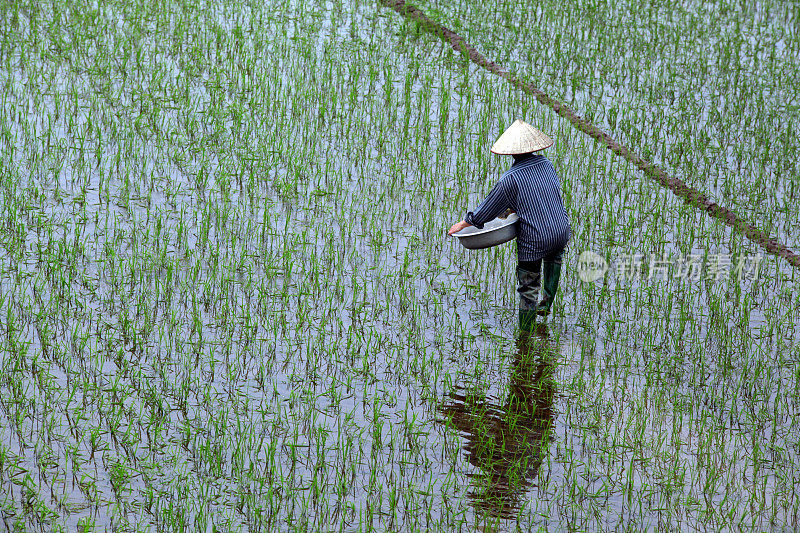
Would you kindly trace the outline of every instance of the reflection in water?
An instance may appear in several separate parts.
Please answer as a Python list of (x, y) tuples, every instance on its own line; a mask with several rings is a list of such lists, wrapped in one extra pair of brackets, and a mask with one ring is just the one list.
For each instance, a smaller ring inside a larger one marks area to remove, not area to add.
[(490, 398), (480, 398), (461, 389), (451, 393), (440, 409), (445, 418), (441, 422), (456, 427), (465, 439), (464, 448), (468, 461), (482, 471), (473, 478), (473, 488), (468, 495), (473, 506), (487, 517), (513, 519), (519, 510), (521, 500), (534, 482), (547, 449), (550, 432), (553, 425), (553, 400), (555, 389), (553, 373), (556, 352), (551, 345), (546, 325), (540, 323), (537, 329), (529, 334), (523, 333), (517, 341), (517, 352), (510, 371), (509, 391), (503, 406), (493, 404)]

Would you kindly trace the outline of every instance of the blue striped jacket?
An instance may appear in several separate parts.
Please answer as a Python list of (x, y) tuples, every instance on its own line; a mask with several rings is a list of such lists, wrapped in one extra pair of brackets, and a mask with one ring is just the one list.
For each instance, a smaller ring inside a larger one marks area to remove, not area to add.
[(514, 162), (509, 170), (505, 172), (475, 212), (468, 212), (464, 221), (481, 229), (484, 224), (502, 214), (509, 208), (516, 212), (520, 219), (517, 225), (517, 248), (519, 261), (534, 261), (565, 247), (571, 236), (571, 227), (560, 193), (560, 184), (552, 163), (543, 155), (535, 153)]

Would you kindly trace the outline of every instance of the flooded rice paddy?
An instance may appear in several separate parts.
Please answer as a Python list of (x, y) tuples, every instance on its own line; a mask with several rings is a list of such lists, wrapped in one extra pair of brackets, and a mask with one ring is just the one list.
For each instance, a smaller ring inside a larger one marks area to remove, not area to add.
[[(0, 237), (0, 521), (6, 530), (231, 531), (365, 531), (794, 529), (798, 521), (800, 355), (796, 342), (800, 308), (796, 268), (765, 254), (757, 270), (734, 268), (762, 252), (749, 240), (677, 198), (558, 116), (390, 10), (373, 3), (54, 2), (1, 4)], [(501, 4), (491, 18), (474, 2), (419, 6), (527, 76), (547, 66), (548, 89), (594, 117), (626, 142), (791, 246), (797, 246), (794, 85), (798, 48), (794, 6), (757, 4), (754, 23), (733, 3), (718, 15), (686, 6), (695, 37), (673, 47), (612, 27), (575, 31), (553, 25), (559, 10), (536, 12), (537, 27), (513, 4)], [(527, 337), (517, 335), (513, 244), (471, 253), (445, 236), (450, 225), (481, 198), (510, 161), (487, 152), (496, 135), (521, 116), (556, 140), (548, 155), (558, 170), (574, 233), (555, 314)], [(595, 282), (580, 280), (577, 257), (587, 249), (606, 257), (612, 268)], [(686, 33), (680, 13), (645, 28), (676, 37)], [(708, 54), (704, 42), (715, 44), (741, 43), (732, 56)], [(603, 74), (561, 77), (558, 72), (583, 72), (590, 52)], [(643, 53), (622, 54), (609, 43), (628, 38)], [(703, 265), (697, 276), (677, 269), (690, 256)], [(630, 1), (615, 17), (633, 16), (646, 8)], [(486, 31), (505, 20), (503, 32)]]

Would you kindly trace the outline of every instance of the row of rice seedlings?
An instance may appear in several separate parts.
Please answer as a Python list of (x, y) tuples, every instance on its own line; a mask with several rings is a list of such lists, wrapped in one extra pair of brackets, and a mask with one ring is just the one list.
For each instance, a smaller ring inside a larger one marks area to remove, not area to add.
[[(453, 28), (494, 60), (529, 78), (546, 92), (567, 102), (614, 137), (696, 187), (711, 192), (719, 202), (738, 211), (767, 231), (795, 245), (797, 232), (792, 205), (797, 186), (792, 154), (797, 150), (792, 132), (796, 130), (789, 107), (796, 89), (785, 81), (794, 73), (799, 42), (790, 27), (797, 16), (796, 7), (774, 2), (757, 8), (732, 3), (710, 9), (701, 2), (688, 2), (674, 9), (657, 9), (635, 2), (589, 7), (551, 2), (527, 10), (516, 4), (488, 5), (471, 2), (452, 3), (420, 2), (419, 6), (442, 24)], [(510, 20), (515, 20), (513, 31), (496, 32)]]
[[(681, 335), (680, 344), (680, 350), (683, 351), (684, 343), (690, 347), (692, 346), (692, 337), (698, 341), (702, 339), (707, 339), (709, 335), (714, 336), (713, 330), (710, 332), (704, 322), (708, 321), (708, 315), (695, 318), (687, 317), (687, 311), (691, 308), (690, 306), (682, 305), (681, 313), (677, 317), (672, 312), (672, 306), (669, 305), (669, 300), (664, 301), (665, 306), (661, 307), (654, 307), (661, 302), (660, 298), (663, 297), (663, 293), (658, 291), (648, 290), (649, 297), (635, 305), (640, 309), (644, 306), (652, 308), (648, 317), (649, 323), (645, 331), (650, 337), (644, 336), (644, 343), (637, 343), (633, 345), (635, 349), (640, 349), (644, 347), (656, 345), (656, 340), (663, 343), (664, 334), (659, 332), (670, 331), (671, 320), (675, 319), (682, 333), (685, 332), (687, 327), (691, 327), (693, 331), (691, 336)], [(736, 301), (741, 302), (738, 304), (734, 304), (734, 309), (738, 316), (736, 320), (740, 325), (741, 333), (744, 337), (741, 344), (732, 338), (722, 346), (719, 350), (726, 359), (728, 364), (739, 365), (738, 368), (741, 368), (741, 360), (737, 360), (731, 356), (730, 350), (734, 349), (743, 356), (748, 350), (752, 348), (754, 343), (754, 334), (758, 333), (749, 329), (750, 324), (747, 317), (750, 316), (751, 310), (743, 307), (754, 305), (759, 293), (759, 285), (753, 285), (751, 291), (743, 291), (741, 286), (736, 284), (732, 284), (727, 290), (721, 293), (726, 296), (725, 300), (730, 302), (730, 295), (734, 294), (738, 295)], [(682, 215), (687, 221), (684, 225), (692, 228), (693, 231), (691, 235), (692, 239), (687, 242), (680, 242), (676, 243), (679, 248), (686, 252), (690, 252), (695, 251), (694, 248), (703, 245), (703, 241), (697, 238), (701, 236), (699, 231), (695, 236), (694, 231), (698, 222), (704, 222), (701, 220), (697, 220), (696, 214), (690, 209), (682, 209)], [(674, 252), (676, 250), (670, 246), (663, 246), (676, 237), (669, 232), (662, 237), (656, 235), (647, 235), (648, 241), (652, 243), (651, 253), (655, 253), (662, 254), (666, 251)], [(707, 234), (707, 241), (712, 242), (736, 240), (735, 237), (728, 235), (724, 231), (720, 234), (712, 227), (712, 232)], [(720, 320), (725, 314), (730, 312), (731, 305), (727, 304), (718, 312), (710, 316), (715, 317), (714, 329), (719, 331), (723, 326)], [(612, 326), (617, 319), (623, 325), (633, 322), (630, 318), (639, 318), (634, 314), (629, 318), (627, 312), (620, 317), (611, 315), (610, 320)], [(684, 353), (676, 353), (681, 359), (676, 359), (671, 365), (674, 371), (682, 372), (680, 365), (688, 359)], [(614, 294), (617, 295), (628, 295), (626, 306), (630, 306), (630, 295), (637, 296), (634, 291), (635, 285), (630, 289), (620, 291), (618, 287)], [(628, 235), (636, 235), (636, 230), (644, 224), (645, 220), (638, 216), (639, 220), (631, 219), (633, 225), (629, 231), (634, 231)], [(651, 362), (647, 365), (650, 369), (655, 370), (660, 368), (664, 361), (663, 359), (651, 359)], [(470, 270), (477, 272), (488, 271), (483, 260), (486, 256), (482, 256), (478, 264), (475, 268)], [(787, 340), (792, 338), (781, 335), (773, 336), (774, 342), (786, 345)], [(588, 205), (606, 205), (613, 209), (615, 205), (612, 197), (611, 201), (603, 202), (593, 202)], [(698, 296), (704, 294), (690, 285), (687, 289), (692, 289)], [(614, 231), (609, 235), (611, 238), (607, 244), (614, 244)], [(720, 371), (727, 372), (737, 366), (729, 366), (727, 369), (723, 367)], [(609, 314), (606, 306), (602, 306), (604, 316)], [(659, 210), (653, 212), (654, 218), (661, 216)], [(629, 187), (631, 183), (626, 183), (624, 178), (619, 180), (623, 182), (625, 187)], [(592, 168), (587, 171), (587, 176), (595, 177), (592, 173)], [(632, 338), (641, 339), (641, 335), (637, 332)], [(707, 305), (713, 306), (717, 305), (712, 299)], [(616, 217), (609, 217), (609, 222), (614, 223)], [(725, 253), (730, 251), (724, 248), (720, 249), (716, 249)], [(650, 232), (655, 224), (646, 226)], [(654, 315), (663, 317), (658, 320), (654, 320)], [(628, 366), (630, 366), (630, 352), (626, 356), (629, 361)], [(599, 191), (604, 190), (602, 186), (595, 189)], [(698, 370), (701, 374), (706, 370), (701, 368)], [(708, 298), (714, 298), (715, 296), (712, 292)], [(653, 301), (656, 295), (658, 294), (659, 300)], [(770, 386), (775, 386), (777, 381), (773, 381)], [(609, 331), (615, 333), (616, 327)], [(595, 321), (598, 320), (593, 317), (589, 319)], [(748, 250), (749, 253), (753, 253), (753, 250)], [(644, 187), (644, 192), (649, 188)], [(613, 257), (613, 252), (608, 254)], [(737, 305), (743, 306), (736, 309)], [(509, 301), (513, 301), (509, 295)], [(693, 373), (698, 374), (697, 369)], [(660, 208), (662, 211), (666, 206)], [(710, 252), (706, 250), (707, 256)], [(736, 245), (741, 246), (740, 242)], [(487, 257), (491, 257), (490, 253)], [(743, 295), (744, 299), (740, 299)]]
[[(137, 355), (141, 363), (151, 366), (153, 375), (158, 376), (163, 384), (144, 389), (144, 403), (150, 406), (150, 416), (162, 421), (164, 417), (164, 398), (175, 398), (174, 392), (170, 390), (171, 386), (167, 382), (172, 378), (163, 367), (163, 362), (156, 356), (154, 361), (147, 361), (149, 355), (146, 345), (148, 334), (147, 321), (142, 329), (138, 328), (142, 320), (140, 316), (146, 317), (155, 316), (154, 322), (158, 322), (158, 308), (154, 311), (148, 308), (148, 302), (141, 297), (149, 292), (147, 284), (143, 283), (139, 273), (153, 273), (154, 269), (149, 267), (146, 253), (142, 249), (147, 240), (149, 228), (138, 229), (136, 217), (126, 217), (125, 227), (132, 223), (132, 238), (121, 237), (124, 233), (115, 228), (110, 232), (107, 225), (105, 231), (114, 235), (114, 240), (105, 241), (103, 251), (111, 254), (103, 266), (102, 280), (114, 291), (103, 297), (116, 296), (107, 301), (112, 310), (121, 314), (119, 327), (124, 346), (130, 347), (131, 355)], [(195, 212), (195, 220), (191, 225), (199, 230), (193, 244), (204, 251), (208, 241), (213, 241), (215, 236), (210, 231), (212, 210), (205, 209), (201, 213)], [(166, 516), (177, 524), (183, 523), (191, 509), (176, 509), (173, 505), (176, 500), (170, 499), (163, 504), (166, 508), (161, 514), (148, 507), (145, 511), (152, 512), (158, 517)], [(159, 448), (158, 441), (163, 439), (161, 426), (152, 427), (148, 425), (143, 431), (148, 444), (137, 455), (144, 452), (146, 456), (151, 455), (153, 450)], [(192, 325), (198, 327), (197, 341), (192, 344), (195, 355), (199, 355), (203, 347), (202, 335), (203, 321), (197, 303), (192, 299)], [(212, 261), (202, 266), (210, 269), (210, 282), (205, 283), (205, 304), (213, 300), (213, 294), (209, 294), (216, 285), (216, 263)], [(96, 368), (84, 368), (94, 380), (100, 379), (108, 370), (98, 360)], [(193, 284), (197, 286), (200, 261), (196, 261), (188, 274)], [(171, 465), (174, 459), (171, 451), (153, 458), (153, 462), (164, 462)], [(175, 220), (179, 240), (185, 223), (183, 210), (179, 220)], [(293, 251), (294, 239), (286, 239), (282, 244), (291, 246), (283, 252), (285, 257), (291, 256), (288, 252)], [(215, 381), (213, 357), (207, 375), (211, 382)], [(170, 329), (182, 326), (178, 321), (180, 317), (172, 315)], [(163, 264), (163, 252), (161, 265), (166, 271), (166, 276), (170, 278), (171, 264)], [(182, 390), (199, 388), (199, 383), (187, 386), (184, 380)], [(187, 246), (176, 243), (174, 251), (186, 251)], [(128, 257), (113, 253), (121, 248), (129, 252)], [(137, 300), (135, 318), (130, 312), (134, 300)], [(122, 357), (118, 357), (116, 362), (124, 367), (127, 361)], [(125, 477), (114, 474), (111, 485), (118, 486), (114, 481)], [(219, 467), (219, 461), (213, 461), (209, 467), (213, 470)], [(206, 468), (202, 460), (195, 468), (202, 471)], [(156, 277), (155, 294), (161, 290)], [(159, 228), (161, 217), (156, 217), (154, 222)], [(144, 236), (144, 242), (137, 240), (140, 235)], [(115, 467), (112, 473), (119, 472), (121, 468)], [(189, 335), (190, 339), (194, 336), (195, 331), (191, 331)], [(189, 305), (185, 297), (182, 305)], [(152, 502), (153, 498), (147, 498), (148, 504)], [(190, 290), (194, 287), (186, 286), (185, 290)], [(146, 219), (150, 221), (149, 210)], [(90, 409), (90, 406), (84, 405), (84, 409)], [(180, 407), (180, 398), (176, 398)], [(284, 272), (292, 270), (285, 268)], [(90, 325), (93, 320), (89, 317)]]
[[(487, 77), (466, 77), (467, 66), (365, 5), (288, 16), (284, 5), (248, 9), (174, 12), (160, 8), (125, 14), (123, 28), (177, 29), (171, 51), (188, 74), (154, 87), (147, 58), (158, 56), (155, 39), (140, 49), (134, 74), (118, 75), (120, 100), (83, 93), (62, 111), (61, 135), (108, 136), (119, 148), (106, 163), (96, 150), (103, 187), (76, 188), (69, 174), (61, 185), (22, 174), (9, 183), (32, 183), (43, 211), (35, 227), (52, 228), (34, 235), (17, 222), (12, 247), (32, 273), (35, 264), (19, 241), (24, 234), (50, 264), (35, 291), (7, 271), (4, 286), (39, 318), (18, 311), (21, 305), (3, 304), (33, 339), (37, 328), (52, 342), (40, 354), (36, 345), (26, 353), (47, 361), (57, 381), (19, 391), (20, 405), (49, 406), (53, 429), (11, 422), (28, 439), (50, 439), (63, 476), (75, 478), (78, 489), (61, 488), (60, 497), (89, 502), (82, 512), (68, 506), (53, 523), (127, 527), (257, 529), (384, 528), (453, 530), (480, 521), (486, 509), (468, 497), (474, 468), (454, 450), (459, 436), (435, 424), (437, 404), (459, 383), (490, 396), (502, 395), (510, 368), (510, 275), (513, 255), (508, 247), (472, 257), (442, 239), (448, 220), (489, 186), (463, 177), (501, 170), (505, 162), (486, 155), (487, 141), (526, 105)], [(637, 364), (656, 342), (665, 314), (653, 309), (653, 287), (641, 283), (611, 293), (565, 279), (565, 293), (574, 295), (556, 325), (587, 350), (579, 364), (570, 344), (561, 350), (565, 361), (555, 378), (567, 401), (555, 400), (553, 410), (569, 415), (556, 421), (548, 457), (539, 473), (538, 500), (529, 500), (517, 517), (519, 525), (597, 520), (575, 503), (587, 494), (588, 448), (608, 441), (629, 443), (644, 465), (655, 452), (630, 439), (626, 419), (647, 431), (646, 410), (625, 411), (626, 398), (643, 392)], [(647, 219), (627, 201), (616, 200), (614, 175), (607, 172), (608, 187), (595, 187), (585, 163), (598, 156), (576, 139), (560, 150), (577, 242), (603, 242), (661, 250), (663, 237), (642, 230)], [(641, 499), (650, 470), (630, 468), (620, 477), (615, 466), (628, 457), (602, 456), (608, 494)], [(112, 118), (132, 94), (145, 106), (173, 100), (174, 114), (156, 113), (150, 130)], [(689, 345), (702, 344), (719, 326), (701, 311), (687, 321)], [(588, 414), (619, 413), (602, 441), (585, 424)], [(677, 208), (640, 183), (639, 195), (654, 199), (653, 217)], [(606, 396), (604, 382), (614, 374), (634, 392)], [(645, 522), (653, 516), (606, 512), (601, 521)], [(710, 231), (701, 227), (677, 247), (696, 247)], [(32, 147), (15, 164), (47, 165)], [(651, 362), (645, 378), (660, 384), (662, 365)], [(705, 309), (701, 294), (691, 293), (683, 307)], [(311, 102), (330, 102), (323, 124)], [(85, 109), (103, 109), (83, 131)], [(607, 320), (593, 318), (598, 304), (608, 305)], [(629, 319), (648, 316), (646, 335)], [(511, 521), (489, 515), (493, 527), (511, 527)], [(113, 6), (104, 6), (96, 28), (104, 18), (114, 20)], [(690, 487), (674, 485), (673, 498), (685, 498)], [(108, 36), (128, 43), (135, 37), (110, 30)], [(65, 169), (81, 161), (65, 149)], [(691, 210), (677, 226), (697, 226)], [(297, 37), (319, 33), (324, 46)], [(397, 54), (384, 53), (400, 31)], [(13, 221), (23, 209), (13, 204), (6, 210)], [(51, 64), (32, 62), (26, 70), (53, 68)], [(252, 110), (229, 120), (228, 109)], [(598, 354), (624, 365), (598, 364)], [(665, 521), (678, 524), (683, 517), (665, 513)], [(604, 205), (608, 211), (593, 214), (589, 205)], [(774, 375), (757, 390), (775, 385)], [(686, 371), (675, 362), (674, 376)]]

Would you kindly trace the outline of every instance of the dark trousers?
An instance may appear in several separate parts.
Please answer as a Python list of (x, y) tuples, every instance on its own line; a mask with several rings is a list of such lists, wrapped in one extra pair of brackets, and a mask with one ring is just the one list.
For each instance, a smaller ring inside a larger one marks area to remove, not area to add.
[(523, 311), (537, 309), (539, 304), (538, 300), (541, 286), (541, 273), (543, 261), (561, 264), (565, 248), (561, 248), (550, 253), (543, 258), (535, 261), (518, 261), (517, 272), (518, 286), (517, 290), (520, 297), (519, 309)]

